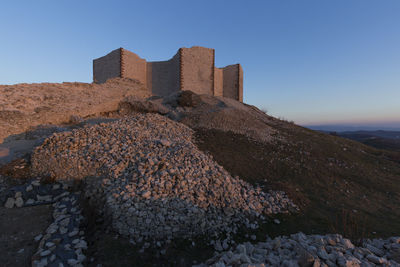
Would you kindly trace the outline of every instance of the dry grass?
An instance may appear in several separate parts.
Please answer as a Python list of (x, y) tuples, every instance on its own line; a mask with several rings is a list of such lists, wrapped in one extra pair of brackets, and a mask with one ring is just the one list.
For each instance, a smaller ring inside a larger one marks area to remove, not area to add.
[(361, 245), (362, 241), (369, 232), (367, 224), (368, 220), (365, 217), (365, 215), (358, 216), (357, 211), (353, 210), (350, 210), (343, 208), (342, 211), (336, 214), (336, 218), (331, 226), (332, 233), (342, 233), (343, 236), (352, 240), (353, 244), (357, 245)]
[[(201, 150), (209, 152), (219, 164), (225, 167), (231, 174), (236, 175), (251, 183), (260, 185), (267, 189), (276, 189), (285, 191), (302, 208), (302, 213), (294, 216), (281, 216), (282, 223), (277, 227), (270, 225), (266, 226), (265, 233), (272, 235), (288, 234), (300, 231), (307, 233), (332, 233), (332, 225), (341, 233), (355, 237), (360, 236), (364, 226), (357, 222), (364, 221), (367, 226), (365, 236), (374, 236), (371, 231), (377, 232), (377, 236), (387, 236), (398, 235), (400, 227), (400, 209), (400, 164), (396, 161), (393, 153), (368, 147), (356, 142), (316, 132), (281, 121), (276, 120), (270, 125), (285, 141), (277, 141), (269, 143), (257, 142), (237, 133), (206, 129), (196, 129), (197, 144)], [(342, 214), (343, 210), (356, 210), (357, 221), (348, 214)]]

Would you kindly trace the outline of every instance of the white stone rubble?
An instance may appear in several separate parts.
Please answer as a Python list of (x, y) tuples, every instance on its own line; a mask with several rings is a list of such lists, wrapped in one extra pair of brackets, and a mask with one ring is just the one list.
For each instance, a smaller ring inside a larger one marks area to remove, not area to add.
[(62, 193), (66, 190), (63, 189), (69, 188), (67, 184), (63, 184), (57, 183), (53, 184), (41, 184), (39, 180), (32, 180), (31, 182), (13, 187), (8, 189), (6, 194), (5, 192), (6, 199), (4, 203), (4, 207), (9, 208), (18, 208), (26, 206), (46, 204), (50, 204), (56, 202), (59, 198), (63, 197)]
[(57, 202), (53, 204), (54, 209), (53, 214), (53, 223), (48, 227), (44, 233), (35, 237), (35, 241), (39, 243), (37, 252), (32, 256), (32, 267), (47, 266), (82, 266), (86, 258), (83, 251), (87, 249), (87, 244), (84, 237), (84, 231), (78, 230), (83, 219), (78, 202), (79, 192), (71, 194), (67, 191), (62, 194), (62, 198)]
[(284, 192), (271, 191), (267, 193), (250, 185), (237, 177), (233, 177), (210, 157), (199, 150), (192, 141), (193, 131), (184, 125), (155, 114), (139, 114), (110, 123), (104, 123), (68, 132), (54, 134), (35, 150), (32, 159), (33, 170), (42, 175), (50, 175), (58, 179), (81, 179), (87, 176), (85, 194), (104, 213), (104, 217), (111, 218), (113, 227), (120, 233), (140, 242), (144, 239), (157, 240), (169, 240), (176, 237), (189, 237), (200, 234), (217, 235), (221, 232), (234, 233), (242, 226), (257, 228), (257, 224), (249, 221), (268, 214), (285, 213), (298, 208), (287, 198)]
[(304, 266), (373, 266), (377, 265), (386, 266), (400, 266), (400, 237), (392, 237), (385, 240), (381, 239), (365, 240), (362, 245), (357, 247), (351, 243), (351, 241), (337, 234), (331, 235), (306, 235), (302, 233), (297, 233), (289, 237), (285, 236), (272, 239), (268, 238), (265, 242), (260, 242), (256, 244), (246, 243), (237, 245), (235, 249), (219, 253), (217, 251), (215, 256), (204, 263), (196, 266), (198, 267), (207, 266), (223, 267), (224, 266)]

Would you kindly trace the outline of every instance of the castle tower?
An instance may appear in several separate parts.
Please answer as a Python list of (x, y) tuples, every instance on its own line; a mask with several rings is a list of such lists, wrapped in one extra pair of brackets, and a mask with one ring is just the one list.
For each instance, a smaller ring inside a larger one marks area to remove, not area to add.
[(243, 100), (243, 71), (240, 64), (230, 65), (223, 68), (215, 68), (215, 50), (213, 49), (195, 46), (190, 48), (180, 48), (173, 58), (167, 61), (152, 62), (148, 62), (134, 53), (122, 48), (117, 49), (100, 58), (93, 60), (93, 80), (97, 83), (104, 83), (109, 79), (115, 77), (137, 79), (142, 83), (155, 95), (165, 96), (180, 90), (190, 90), (198, 94), (206, 94), (216, 96), (221, 96), (235, 99), (242, 102)]

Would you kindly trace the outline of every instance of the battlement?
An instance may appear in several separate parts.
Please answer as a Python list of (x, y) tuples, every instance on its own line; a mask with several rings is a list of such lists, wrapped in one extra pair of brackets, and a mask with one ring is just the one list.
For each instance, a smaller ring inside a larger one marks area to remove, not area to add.
[(223, 68), (215, 68), (215, 50), (208, 48), (195, 46), (190, 48), (180, 48), (176, 54), (168, 61), (148, 62), (134, 53), (122, 48), (117, 49), (104, 56), (97, 59), (93, 60), (93, 79), (95, 83), (105, 83), (108, 79), (116, 77), (136, 79), (145, 85), (152, 94), (157, 95), (164, 96), (180, 90), (190, 90), (196, 93), (232, 98), (242, 102), (243, 100), (243, 71), (240, 64), (229, 65)]

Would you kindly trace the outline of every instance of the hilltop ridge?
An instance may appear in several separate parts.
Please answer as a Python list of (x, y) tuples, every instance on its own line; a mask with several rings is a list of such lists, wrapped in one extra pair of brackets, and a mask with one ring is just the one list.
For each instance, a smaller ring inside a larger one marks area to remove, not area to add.
[(55, 83), (47, 83), (4, 85), (0, 85), (0, 142), (11, 135), (21, 133), (33, 127), (43, 124), (64, 124), (71, 121), (71, 116), (80, 117), (86, 117), (92, 115), (97, 115), (114, 110), (118, 107), (118, 103), (125, 97), (131, 94), (141, 97), (146, 97), (150, 96), (145, 87), (137, 81), (125, 78), (114, 78), (103, 84), (93, 84), (75, 82)]

